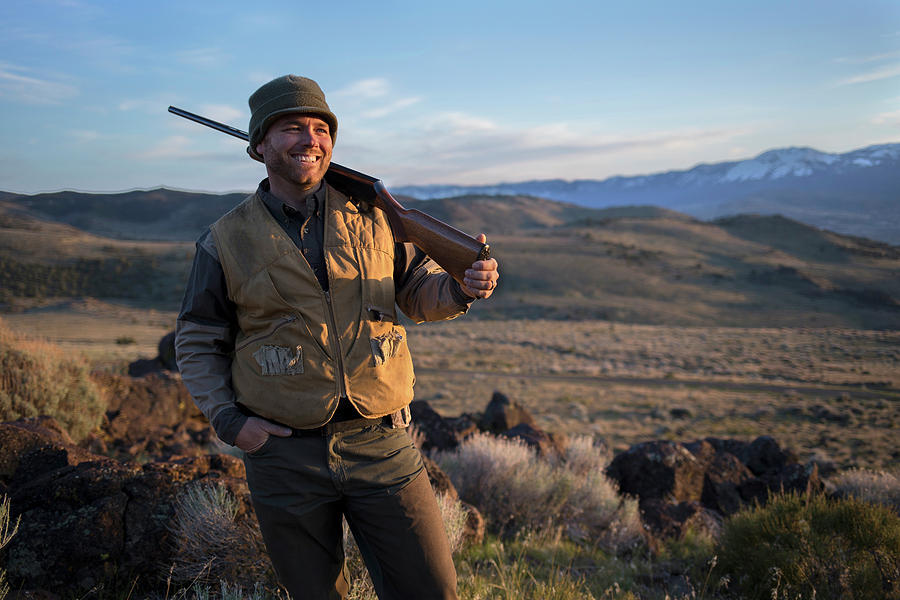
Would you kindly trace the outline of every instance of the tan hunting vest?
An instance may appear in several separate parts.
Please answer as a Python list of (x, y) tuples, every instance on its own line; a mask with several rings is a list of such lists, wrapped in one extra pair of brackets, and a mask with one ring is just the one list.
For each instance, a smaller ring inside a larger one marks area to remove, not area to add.
[(239, 327), (232, 365), (232, 381), (237, 401), (260, 416), (297, 428), (313, 428), (327, 423), (344, 394), (364, 417), (385, 416), (409, 404), (413, 397), (414, 375), (404, 328), (396, 323), (394, 273), (394, 243), (388, 223), (381, 210), (360, 211), (347, 197), (326, 185), (324, 252), (330, 290), (324, 293), (311, 267), (256, 193), (249, 197), (210, 227), (226, 279), (229, 298), (236, 304)]

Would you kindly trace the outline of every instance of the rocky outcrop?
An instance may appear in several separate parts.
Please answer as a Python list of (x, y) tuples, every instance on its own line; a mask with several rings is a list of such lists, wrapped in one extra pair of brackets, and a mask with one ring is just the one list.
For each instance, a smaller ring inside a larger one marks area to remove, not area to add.
[(51, 419), (25, 420), (0, 424), (0, 481), (10, 499), (13, 518), (22, 517), (19, 531), (5, 550), (6, 569), (14, 587), (40, 589), (69, 596), (74, 592), (83, 592), (124, 572), (144, 583), (157, 585), (163, 576), (172, 550), (169, 528), (177, 499), (186, 486), (201, 481), (226, 486), (242, 504), (241, 518), (255, 519), (251, 510), (241, 460), (225, 455), (190, 457), (168, 462), (124, 463), (88, 452), (72, 444)]
[(710, 438), (689, 443), (654, 441), (637, 444), (614, 458), (607, 470), (607, 475), (617, 481), (621, 492), (638, 497), (644, 523), (658, 536), (680, 535), (688, 525), (696, 525), (715, 533), (717, 521), (747, 505), (764, 504), (772, 492), (820, 492), (825, 489), (814, 464), (807, 466), (799, 464), (791, 453), (781, 448), (772, 437), (762, 436), (751, 442)]
[(100, 431), (91, 441), (93, 451), (123, 459), (150, 458), (170, 459), (188, 455), (199, 455), (209, 451), (214, 435), (205, 418), (198, 410), (178, 374), (168, 371), (158, 371), (139, 377), (95, 373), (92, 377), (99, 387), (107, 406), (105, 418)]

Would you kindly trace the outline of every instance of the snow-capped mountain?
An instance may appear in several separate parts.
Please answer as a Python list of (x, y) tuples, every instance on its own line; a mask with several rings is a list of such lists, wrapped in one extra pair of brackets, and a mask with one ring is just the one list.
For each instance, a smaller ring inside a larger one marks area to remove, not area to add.
[(748, 160), (697, 165), (691, 169), (639, 176), (617, 176), (602, 180), (547, 180), (479, 186), (393, 186), (391, 192), (422, 199), (478, 194), (526, 194), (598, 208), (623, 205), (650, 204), (684, 212), (699, 218), (710, 218), (739, 213), (782, 214), (820, 227), (900, 244), (900, 144), (882, 144), (839, 154), (826, 153), (810, 148), (787, 148), (770, 150)]

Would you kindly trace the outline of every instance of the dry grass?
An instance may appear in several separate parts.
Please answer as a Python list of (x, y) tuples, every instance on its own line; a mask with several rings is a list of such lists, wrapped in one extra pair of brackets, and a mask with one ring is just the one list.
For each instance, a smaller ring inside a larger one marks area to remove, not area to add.
[[(12, 538), (17, 534), (20, 521), (20, 517), (16, 520), (15, 524), (10, 527), (10, 503), (8, 497), (4, 495), (0, 499), (0, 551), (9, 544)], [(4, 600), (9, 593), (10, 589), (6, 581), (6, 573), (4, 569), (0, 568), (0, 600)]]
[(274, 572), (264, 546), (261, 535), (255, 523), (248, 523), (246, 517), (241, 518), (241, 503), (224, 486), (199, 482), (187, 486), (179, 497), (170, 529), (173, 541), (172, 565), (168, 568), (170, 581), (183, 586), (190, 586), (196, 583), (208, 584), (222, 581), (248, 589), (253, 589), (255, 584), (261, 582), (275, 588)]
[(599, 321), (458, 321), (446, 324), (432, 324), (407, 329), (417, 368), (416, 395), (444, 415), (482, 411), (496, 389), (525, 405), (545, 430), (602, 437), (616, 452), (648, 439), (691, 440), (708, 436), (748, 439), (765, 434), (794, 449), (801, 460), (825, 457), (843, 468), (858, 467), (893, 470), (900, 467), (900, 454), (895, 441), (900, 416), (900, 331), (801, 329), (688, 328), (622, 324)]

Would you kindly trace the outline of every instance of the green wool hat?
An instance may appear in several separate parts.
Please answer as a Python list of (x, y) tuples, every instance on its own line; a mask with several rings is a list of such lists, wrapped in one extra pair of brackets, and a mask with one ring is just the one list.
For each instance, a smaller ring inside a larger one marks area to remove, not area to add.
[(311, 114), (320, 118), (329, 124), (331, 138), (334, 144), (337, 130), (337, 119), (328, 106), (324, 94), (318, 84), (312, 79), (290, 74), (275, 79), (263, 85), (250, 96), (249, 103), (251, 114), (249, 129), (249, 154), (258, 160), (262, 160), (255, 150), (256, 146), (264, 137), (271, 124), (280, 116), (291, 113)]

